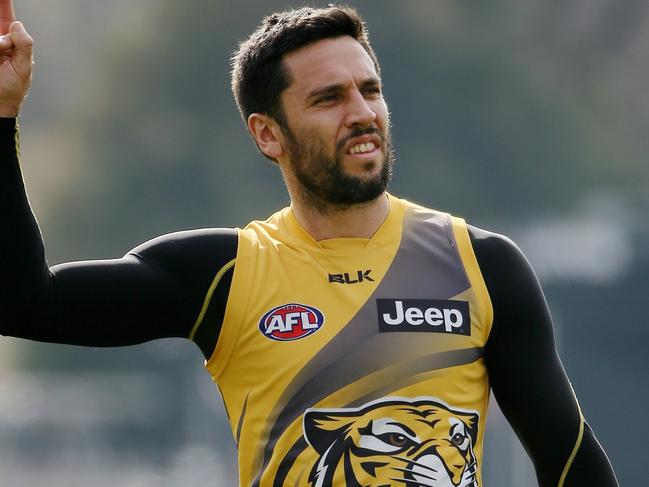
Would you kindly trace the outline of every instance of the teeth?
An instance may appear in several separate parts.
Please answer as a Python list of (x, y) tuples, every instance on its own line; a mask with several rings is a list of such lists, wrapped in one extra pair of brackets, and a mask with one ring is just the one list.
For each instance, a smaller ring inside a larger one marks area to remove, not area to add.
[(354, 146), (349, 150), (350, 154), (354, 154), (368, 152), (373, 151), (376, 147), (374, 143), (372, 142), (367, 142), (369, 143), (358, 144)]

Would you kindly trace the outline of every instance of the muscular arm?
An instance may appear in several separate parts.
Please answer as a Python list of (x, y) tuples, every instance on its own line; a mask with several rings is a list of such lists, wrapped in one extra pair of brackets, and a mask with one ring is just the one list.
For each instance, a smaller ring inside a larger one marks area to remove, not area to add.
[(556, 351), (550, 314), (539, 284), (525, 257), (513, 243), (504, 237), (472, 227), (470, 233), (475, 252), (484, 276), (494, 309), (494, 321), (485, 356), (492, 388), (499, 405), (533, 461), (540, 486), (584, 487), (589, 486), (612, 487), (618, 485), (609, 462), (588, 425), (583, 422), (583, 431), (580, 436), (583, 421), (575, 396)]
[[(190, 336), (208, 290), (219, 270), (236, 256), (237, 239), (235, 230), (216, 229), (181, 232), (157, 238), (134, 249), (120, 259), (78, 262), (48, 267), (39, 228), (29, 206), (22, 179), (15, 142), (16, 134), (15, 119), (0, 119), (0, 204), (8, 233), (0, 240), (0, 266), (3, 284), (0, 290), (0, 334), (42, 341), (93, 346), (115, 346), (135, 344), (158, 338)], [(212, 353), (222, 318), (231, 271), (223, 276), (212, 299), (210, 323), (204, 323), (194, 338), (206, 357)]]

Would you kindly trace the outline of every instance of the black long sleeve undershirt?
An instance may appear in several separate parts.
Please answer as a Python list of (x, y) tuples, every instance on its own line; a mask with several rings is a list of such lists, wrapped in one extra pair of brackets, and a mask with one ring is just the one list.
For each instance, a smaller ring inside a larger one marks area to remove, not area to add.
[[(494, 321), (488, 342), (485, 348), (485, 358), (492, 389), (500, 407), (524, 446), (534, 464), (540, 486), (556, 486), (577, 440), (581, 414), (573, 391), (556, 350), (551, 316), (538, 280), (521, 251), (506, 237), (470, 227), (471, 240), (489, 292), (494, 310)], [(617, 482), (609, 461), (586, 423), (582, 440), (563, 486), (616, 486)]]
[[(3, 284), (0, 290), (0, 334), (42, 341), (94, 346), (115, 346), (133, 344), (164, 337), (189, 337), (202, 306), (206, 292), (219, 269), (236, 257), (237, 233), (230, 229), (210, 229), (176, 233), (157, 238), (134, 249), (120, 259), (71, 263), (48, 267), (38, 225), (30, 209), (22, 180), (15, 142), (15, 119), (0, 119), (0, 208), (10, 234), (0, 240), (0, 266)], [(494, 323), (484, 354), (492, 388), (501, 408), (528, 452), (535, 466), (540, 486), (556, 486), (576, 443), (580, 426), (579, 408), (556, 351), (550, 315), (538, 281), (522, 253), (506, 237), (470, 227), (470, 237), (494, 307)], [(564, 483), (566, 487), (617, 486), (613, 472), (603, 451), (586, 424), (581, 443)], [(210, 323), (221, 323), (232, 274), (231, 269), (219, 283), (210, 305), (215, 317)], [(199, 328), (194, 340), (207, 358), (211, 356), (220, 330), (213, 326)]]

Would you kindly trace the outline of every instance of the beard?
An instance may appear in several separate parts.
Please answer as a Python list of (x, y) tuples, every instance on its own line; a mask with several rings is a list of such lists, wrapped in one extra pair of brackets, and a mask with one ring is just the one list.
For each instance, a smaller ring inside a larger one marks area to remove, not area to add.
[[(314, 209), (322, 213), (334, 210), (344, 210), (354, 205), (366, 203), (374, 200), (384, 193), (391, 178), (394, 159), (389, 132), (383, 133), (377, 127), (355, 128), (349, 135), (337, 143), (334, 156), (327, 154), (325, 143), (315, 134), (301, 134), (300, 141), (289, 127), (286, 131), (287, 149), (292, 169), (301, 186), (302, 195)], [(376, 175), (369, 177), (362, 177), (350, 174), (345, 171), (341, 161), (344, 156), (344, 147), (348, 139), (374, 133), (380, 137), (383, 156), (381, 161), (369, 161), (364, 164), (364, 169), (370, 172), (376, 164), (381, 164), (381, 169)]]

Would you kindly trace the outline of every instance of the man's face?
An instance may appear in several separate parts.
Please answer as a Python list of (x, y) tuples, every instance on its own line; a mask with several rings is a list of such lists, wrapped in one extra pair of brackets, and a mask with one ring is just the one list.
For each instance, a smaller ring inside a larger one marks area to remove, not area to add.
[(342, 207), (373, 200), (384, 192), (391, 173), (392, 156), (390, 146), (388, 110), (382, 95), (380, 81), (370, 57), (359, 43), (349, 36), (330, 39), (323, 39), (284, 56), (284, 65), (290, 74), (291, 84), (282, 94), (282, 104), (288, 127), (284, 129), (289, 167), (305, 196), (320, 209), (331, 206)]

